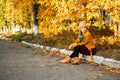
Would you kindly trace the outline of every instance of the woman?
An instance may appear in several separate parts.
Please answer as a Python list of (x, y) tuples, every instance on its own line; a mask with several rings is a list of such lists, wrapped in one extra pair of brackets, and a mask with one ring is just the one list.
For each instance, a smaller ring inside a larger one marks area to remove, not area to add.
[(79, 26), (80, 30), (78, 38), (75, 43), (71, 44), (69, 47), (69, 49), (73, 49), (73, 53), (69, 56), (66, 57), (62, 60), (59, 61), (62, 63), (67, 63), (71, 62), (73, 64), (79, 64), (80, 63), (79, 54), (80, 53), (83, 55), (90, 55), (92, 53), (94, 56), (95, 52), (95, 44), (91, 35), (91, 34), (87, 29), (85, 22), (84, 23), (83, 21), (79, 23)]

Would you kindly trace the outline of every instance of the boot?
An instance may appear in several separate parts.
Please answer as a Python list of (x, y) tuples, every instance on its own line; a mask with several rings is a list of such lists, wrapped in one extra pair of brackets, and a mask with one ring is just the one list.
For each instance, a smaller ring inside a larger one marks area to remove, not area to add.
[(58, 61), (61, 63), (70, 63), (71, 58), (68, 56), (66, 57), (62, 60)]
[(71, 63), (74, 64), (80, 64), (80, 58), (78, 57), (74, 57), (73, 59), (72, 57)]

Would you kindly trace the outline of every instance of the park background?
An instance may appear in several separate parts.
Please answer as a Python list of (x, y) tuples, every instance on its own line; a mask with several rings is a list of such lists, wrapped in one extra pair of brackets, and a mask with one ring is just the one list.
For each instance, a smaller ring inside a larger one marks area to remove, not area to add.
[(120, 7), (120, 0), (0, 0), (0, 34), (7, 37), (11, 38), (11, 39), (16, 41), (20, 41), (24, 40), (29, 42), (53, 47), (62, 48), (68, 49), (69, 44), (70, 44), (76, 40), (79, 30), (78, 24), (81, 20), (86, 22), (89, 29), (93, 36), (97, 49), (97, 55), (109, 58), (113, 58), (117, 60), (120, 60)]

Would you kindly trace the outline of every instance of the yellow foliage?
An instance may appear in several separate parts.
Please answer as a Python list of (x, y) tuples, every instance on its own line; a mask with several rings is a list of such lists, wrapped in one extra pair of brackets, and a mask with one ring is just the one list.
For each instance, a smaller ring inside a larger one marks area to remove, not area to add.
[[(119, 15), (120, 7), (120, 0), (6, 0), (7, 2), (5, 11), (7, 12), (7, 11), (11, 14), (6, 13), (5, 17), (11, 24), (14, 22), (19, 25), (25, 26), (27, 27), (29, 21), (32, 26), (33, 24), (33, 7), (36, 3), (40, 5), (38, 8), (38, 11), (37, 18), (39, 22), (39, 31), (43, 32), (48, 37), (55, 35), (59, 34), (57, 33), (63, 33), (61, 32), (65, 30), (69, 31), (71, 30), (76, 33), (78, 30), (79, 29), (75, 26), (71, 26), (71, 23), (76, 22), (74, 23), (78, 23), (80, 20), (84, 20), (86, 21), (88, 26), (90, 26), (91, 25), (90, 21), (92, 21), (92, 18), (95, 18), (95, 20), (93, 24), (92, 25), (96, 26), (100, 28), (104, 28), (106, 27), (105, 25), (107, 22), (107, 18), (106, 16), (110, 15), (111, 21), (111, 22), (113, 22), (108, 25), (112, 26), (116, 23), (114, 22), (120, 22), (120, 13)], [(60, 26), (63, 25), (63, 21), (67, 18), (68, 18), (72, 21), (71, 22), (67, 27), (65, 26)], [(113, 28), (115, 27), (111, 27), (109, 28)], [(105, 14), (104, 12), (105, 10)], [(103, 19), (104, 18), (106, 19)]]

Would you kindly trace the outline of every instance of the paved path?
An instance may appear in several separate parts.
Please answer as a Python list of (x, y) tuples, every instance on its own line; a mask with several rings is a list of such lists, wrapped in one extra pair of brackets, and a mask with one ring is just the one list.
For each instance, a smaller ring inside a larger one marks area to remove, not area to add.
[(0, 80), (120, 80), (120, 74), (110, 72), (101, 68), (99, 68), (96, 66), (91, 65), (89, 64), (83, 63), (79, 65), (63, 64), (62, 64), (58, 62), (61, 58), (59, 57), (55, 57), (48, 55), (40, 53), (41, 54), (34, 55), (32, 55), (36, 53), (36, 51), (33, 51), (29, 48), (18, 46), (18, 45), (14, 43), (1, 40), (0, 41)]

